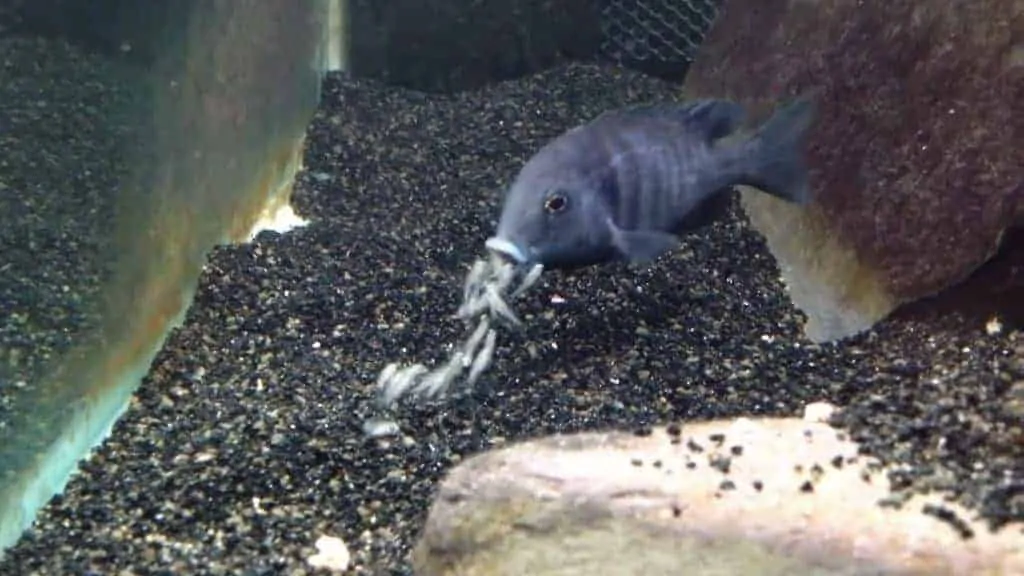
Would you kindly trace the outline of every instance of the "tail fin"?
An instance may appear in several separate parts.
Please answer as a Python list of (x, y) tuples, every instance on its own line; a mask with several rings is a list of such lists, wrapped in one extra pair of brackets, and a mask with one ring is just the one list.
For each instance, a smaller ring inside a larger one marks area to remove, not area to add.
[(794, 203), (803, 204), (809, 201), (810, 193), (804, 152), (805, 136), (815, 117), (816, 108), (812, 95), (806, 95), (781, 108), (753, 135), (746, 148), (747, 159), (742, 183), (753, 186), (769, 194)]

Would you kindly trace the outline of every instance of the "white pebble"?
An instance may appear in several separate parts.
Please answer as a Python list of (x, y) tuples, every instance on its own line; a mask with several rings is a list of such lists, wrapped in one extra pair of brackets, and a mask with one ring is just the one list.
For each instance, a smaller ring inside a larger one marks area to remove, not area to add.
[(991, 317), (987, 322), (985, 327), (987, 335), (996, 335), (1002, 332), (1003, 327), (1002, 323), (998, 317)]
[(323, 535), (318, 538), (315, 543), (317, 553), (307, 558), (307, 562), (311, 567), (325, 569), (340, 572), (347, 570), (351, 562), (351, 555), (347, 546), (341, 539), (336, 537)]
[(835, 411), (835, 406), (826, 402), (813, 402), (807, 404), (804, 409), (803, 421), (812, 422), (826, 423)]

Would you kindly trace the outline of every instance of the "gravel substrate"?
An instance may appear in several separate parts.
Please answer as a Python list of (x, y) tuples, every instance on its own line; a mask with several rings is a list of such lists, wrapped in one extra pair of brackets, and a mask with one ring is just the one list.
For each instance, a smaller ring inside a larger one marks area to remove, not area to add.
[(36, 386), (51, 362), (80, 342), (82, 332), (97, 326), (101, 284), (109, 270), (109, 240), (119, 180), (126, 172), (125, 152), (133, 130), (132, 71), (111, 61), (93, 57), (63, 42), (15, 35), (4, 29), (10, 15), (0, 9), (0, 477), (21, 464), (11, 461), (25, 455), (11, 448), (29, 451), (26, 442), (49, 442), (53, 438), (10, 437), (30, 426), (46, 428), (36, 410)]
[[(111, 437), (0, 566), (0, 574), (170, 573), (301, 574), (318, 536), (329, 533), (347, 541), (360, 574), (408, 574), (407, 555), (440, 477), (466, 456), (515, 440), (559, 432), (644, 427), (660, 422), (746, 415), (799, 415), (806, 403), (820, 399), (851, 407), (841, 417), (878, 457), (907, 463), (907, 490), (947, 485), (994, 520), (1024, 519), (1024, 505), (1001, 485), (1024, 458), (1018, 419), (1003, 398), (1012, 381), (1024, 379), (1024, 339), (1008, 325), (990, 335), (984, 325), (990, 311), (920, 308), (842, 345), (811, 346), (800, 336), (800, 315), (787, 303), (774, 262), (759, 236), (737, 215), (689, 238), (685, 246), (646, 272), (615, 265), (567, 274), (549, 273), (517, 307), (528, 327), (520, 334), (502, 334), (495, 363), (476, 392), (443, 406), (406, 407), (398, 416), (407, 436), (393, 441), (367, 440), (360, 427), (373, 412), (371, 384), (386, 362), (443, 359), (445, 344), (458, 342), (464, 327), (450, 317), (458, 304), (463, 276), (493, 227), (502, 188), (529, 155), (551, 137), (609, 107), (673, 97), (676, 88), (629, 72), (573, 66), (454, 97), (427, 96), (333, 76), (325, 82), (322, 108), (314, 121), (294, 204), (312, 224), (283, 236), (265, 232), (251, 245), (220, 249), (213, 255), (185, 325), (171, 337), (129, 411)], [(1021, 273), (999, 277), (1020, 292)]]

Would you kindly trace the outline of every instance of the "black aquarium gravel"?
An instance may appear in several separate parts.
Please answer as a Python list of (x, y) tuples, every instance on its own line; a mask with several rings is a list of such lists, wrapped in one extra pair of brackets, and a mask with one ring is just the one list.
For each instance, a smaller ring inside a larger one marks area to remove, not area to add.
[(67, 43), (16, 35), (5, 29), (11, 16), (0, 6), (0, 424), (25, 417), (26, 399), (34, 395), (32, 388), (53, 361), (79, 342), (83, 333), (98, 326), (101, 285), (109, 273), (111, 234), (118, 186), (128, 167), (124, 153), (133, 137), (138, 100), (133, 85), (139, 74), (115, 61), (94, 57)]
[(676, 87), (616, 69), (574, 65), (471, 93), (431, 97), (333, 75), (325, 82), (322, 107), (314, 120), (294, 204), (311, 225), (284, 235), (264, 233), (251, 245), (223, 248), (213, 253), (185, 325), (173, 334), (128, 412), (109, 438), (0, 567), (0, 574), (112, 573), (130, 568), (139, 573), (237, 574), (300, 573), (318, 535), (333, 534), (348, 542), (362, 574), (409, 574), (406, 558), (441, 475), (469, 455), (513, 441), (558, 432), (641, 427), (671, 421), (751, 415), (799, 415), (806, 402), (827, 400), (851, 407), (839, 417), (879, 458), (907, 463), (906, 491), (946, 486), (994, 520), (1024, 519), (1024, 506), (1004, 482), (1024, 453), (1006, 397), (1012, 381), (1024, 378), (1024, 367), (1010, 358), (1024, 339), (1008, 329), (986, 333), (984, 312), (921, 307), (841, 345), (811, 346), (800, 335), (800, 316), (786, 300), (772, 256), (735, 209), (728, 219), (688, 239), (687, 245), (646, 272), (615, 265), (571, 274), (551, 273), (516, 307), (528, 326), (522, 333), (502, 336), (494, 364), (476, 391), (444, 406), (406, 407), (398, 418), (408, 436), (384, 441), (365, 439), (360, 426), (373, 412), (372, 382), (386, 362), (442, 359), (464, 330), (451, 316), (459, 303), (463, 276), (495, 222), (501, 190), (529, 154), (554, 135), (610, 107), (673, 97)]

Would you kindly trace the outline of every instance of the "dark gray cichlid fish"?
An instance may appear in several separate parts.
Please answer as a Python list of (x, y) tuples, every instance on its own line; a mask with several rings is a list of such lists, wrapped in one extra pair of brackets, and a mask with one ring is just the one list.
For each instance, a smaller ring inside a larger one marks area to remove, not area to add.
[(744, 109), (737, 103), (715, 99), (634, 107), (604, 113), (588, 123), (570, 130), (548, 143), (525, 164), (506, 195), (496, 234), (485, 242), (488, 248), (522, 265), (542, 264), (545, 268), (572, 268), (616, 261), (647, 263), (679, 245), (681, 234), (710, 223), (721, 214), (734, 185), (747, 185), (799, 205), (808, 201), (809, 189), (803, 151), (804, 135), (814, 119), (814, 105), (809, 98), (800, 98), (779, 109), (757, 131), (744, 137), (733, 138), (745, 117)]

